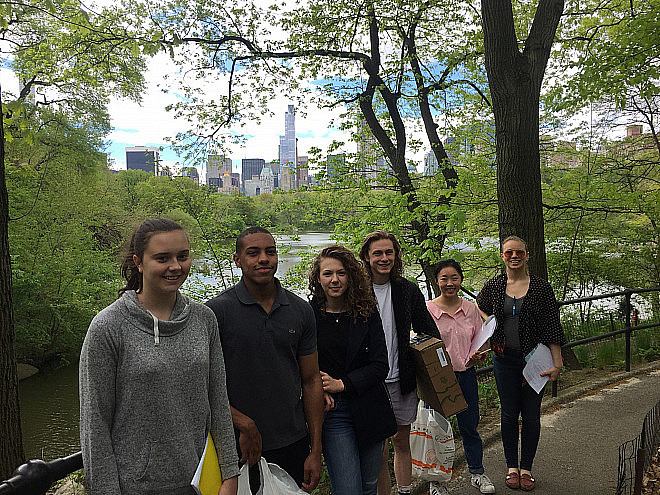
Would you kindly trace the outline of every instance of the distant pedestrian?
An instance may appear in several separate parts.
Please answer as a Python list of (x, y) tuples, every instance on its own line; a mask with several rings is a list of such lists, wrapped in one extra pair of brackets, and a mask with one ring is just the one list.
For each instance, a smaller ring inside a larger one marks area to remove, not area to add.
[(325, 410), (322, 445), (333, 493), (340, 495), (376, 495), (384, 441), (396, 431), (396, 422), (384, 381), (388, 372), (387, 350), (381, 322), (373, 295), (363, 267), (350, 250), (342, 246), (334, 245), (323, 249), (314, 262), (309, 277), (309, 288), (318, 328), (319, 366), (323, 383)]
[[(525, 241), (515, 236), (508, 236), (501, 244), (501, 256), (506, 268), (505, 273), (488, 281), (478, 296), (476, 301), (479, 309), (486, 315), (494, 314), (497, 321), (496, 329), (491, 339), (491, 346), (494, 351), (494, 373), (501, 404), (501, 434), (508, 470), (505, 481), (508, 487), (531, 491), (536, 485), (531, 471), (540, 435), (540, 409), (543, 393), (537, 394), (525, 381), (522, 374), (525, 363), (525, 356), (541, 342), (551, 349), (554, 366), (540, 374), (556, 381), (562, 367), (561, 345), (566, 341), (560, 321), (558, 305), (551, 287), (547, 281), (529, 274), (527, 264), (530, 255)], [(521, 445), (519, 463), (518, 452), (518, 442), (519, 436)], [(519, 430), (519, 417), (522, 417), (522, 431)]]
[(191, 265), (188, 239), (180, 224), (164, 218), (153, 218), (143, 222), (134, 233), (122, 265), (122, 274), (128, 283), (119, 291), (120, 298), (97, 315), (91, 323), (82, 347), (79, 369), (80, 393), (80, 436), (87, 487), (89, 495), (110, 494), (181, 494), (194, 493), (190, 484), (202, 454), (209, 431), (215, 444), (223, 481), (219, 495), (237, 494), (238, 462), (226, 388), (224, 364), (216, 320), (211, 309), (190, 300), (178, 291), (188, 275)]
[(495, 492), (495, 487), (489, 478), (484, 474), (483, 459), (483, 444), (477, 429), (479, 422), (479, 400), (477, 379), (474, 364), (485, 359), (488, 350), (487, 343), (477, 351), (470, 352), (473, 339), (482, 327), (482, 319), (476, 306), (459, 295), (463, 279), (463, 272), (459, 263), (452, 259), (440, 261), (436, 266), (435, 275), (440, 291), (440, 296), (427, 303), (427, 307), (437, 326), (448, 353), (458, 382), (468, 406), (467, 410), (458, 413), (456, 417), (471, 478), (471, 484), (485, 494)]
[[(367, 235), (362, 244), (360, 251), (360, 258), (365, 265), (378, 303), (378, 310), (382, 321), (388, 353), (389, 372), (385, 382), (391, 397), (398, 427), (396, 434), (391, 437), (394, 450), (394, 471), (398, 494), (407, 495), (411, 493), (412, 469), (412, 460), (410, 448), (410, 435), (411, 425), (416, 419), (418, 399), (416, 389), (415, 363), (409, 345), (412, 332), (429, 335), (440, 338), (438, 331), (425, 305), (425, 299), (417, 284), (406, 279), (403, 275), (403, 262), (400, 244), (394, 235), (383, 230), (378, 230)], [(378, 495), (389, 495), (392, 487), (389, 465), (389, 447), (386, 442), (383, 452), (378, 490)]]
[(637, 326), (638, 325), (639, 315), (639, 310), (635, 307), (633, 307), (631, 318), (631, 323), (633, 326)]

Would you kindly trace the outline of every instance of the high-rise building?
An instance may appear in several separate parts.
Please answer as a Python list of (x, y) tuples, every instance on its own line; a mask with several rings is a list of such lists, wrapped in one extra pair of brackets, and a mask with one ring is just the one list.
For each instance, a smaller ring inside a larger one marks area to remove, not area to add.
[(331, 155), (327, 155), (326, 166), (326, 174), (325, 179), (331, 182), (339, 178), (342, 173), (343, 175), (346, 164), (346, 156), (343, 152), (339, 154)]
[(438, 162), (434, 152), (430, 151), (425, 154), (424, 161), (424, 175), (428, 176), (432, 176), (436, 174), (438, 169)]
[(211, 184), (210, 179), (215, 179), (222, 178), (225, 174), (232, 175), (232, 159), (221, 154), (209, 154), (207, 160), (207, 170), (206, 177), (208, 186)]
[(265, 160), (260, 158), (252, 158), (248, 159), (242, 159), (242, 163), (241, 178), (243, 188), (245, 188), (245, 184), (247, 180), (251, 180), (253, 176), (259, 176), (265, 164)]
[(196, 168), (194, 167), (185, 167), (181, 170), (180, 175), (182, 177), (188, 177), (192, 179), (195, 183), (199, 183), (199, 174)]
[(308, 165), (307, 167), (308, 160), (308, 156), (304, 155), (297, 157), (296, 181), (298, 187), (310, 184), (309, 183)]
[(633, 137), (642, 135), (643, 127), (644, 126), (640, 125), (636, 124), (637, 125), (628, 125), (626, 131), (627, 129), (627, 137)]
[(273, 192), (274, 188), (274, 177), (270, 167), (263, 167), (261, 174), (253, 176), (249, 179), (245, 181), (245, 194), (250, 197)]
[(358, 124), (357, 135), (357, 155), (358, 173), (372, 182), (376, 180), (381, 171), (387, 168), (387, 164), (384, 157), (380, 146), (364, 118), (360, 117)]
[(138, 146), (134, 147), (125, 147), (127, 170), (141, 170), (158, 175), (160, 158), (159, 157), (159, 149), (155, 147)]
[(280, 188), (284, 190), (289, 190), (296, 187), (296, 166), (297, 168), (296, 155), (295, 118), (295, 109), (294, 105), (288, 105), (288, 110), (285, 114), (285, 131), (284, 136), (280, 136), (279, 155), (279, 162), (281, 166), (280, 177)]

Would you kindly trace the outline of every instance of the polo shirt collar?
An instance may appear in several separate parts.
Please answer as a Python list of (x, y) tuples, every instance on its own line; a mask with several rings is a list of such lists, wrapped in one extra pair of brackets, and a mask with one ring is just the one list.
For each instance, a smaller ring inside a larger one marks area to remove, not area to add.
[[(244, 282), (242, 277), (236, 285), (236, 294), (238, 299), (241, 303), (246, 305), (257, 304), (257, 303), (249, 292)], [(280, 306), (288, 305), (290, 304), (285, 290), (281, 285), (281, 284), (276, 276), (274, 280), (276, 286), (277, 292), (275, 300), (272, 309), (275, 309)]]
[(443, 314), (447, 314), (449, 316), (453, 318), (459, 311), (463, 311), (464, 314), (468, 314), (465, 309), (465, 304), (468, 304), (468, 301), (461, 297), (461, 304), (457, 311), (452, 315), (451, 315), (436, 305), (437, 304), (432, 303), (428, 305), (430, 311), (434, 318), (439, 319)]

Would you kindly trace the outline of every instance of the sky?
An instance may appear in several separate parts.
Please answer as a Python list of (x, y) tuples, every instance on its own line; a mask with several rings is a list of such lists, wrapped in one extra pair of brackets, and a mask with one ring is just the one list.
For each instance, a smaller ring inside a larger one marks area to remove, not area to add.
[[(151, 146), (164, 148), (160, 155), (162, 164), (181, 167), (186, 165), (171, 147), (168, 139), (186, 128), (187, 123), (175, 120), (171, 113), (165, 110), (166, 105), (177, 102), (176, 87), (164, 94), (157, 85), (163, 82), (165, 73), (174, 73), (177, 69), (166, 54), (160, 54), (149, 61), (149, 69), (145, 77), (147, 89), (140, 104), (126, 99), (114, 99), (108, 107), (111, 118), (112, 132), (107, 136), (108, 146), (106, 151), (113, 162), (112, 168), (121, 170), (126, 168), (125, 147)], [(229, 145), (229, 155), (232, 159), (236, 170), (240, 172), (241, 158), (262, 158), (268, 161), (278, 158), (279, 136), (284, 134), (284, 118), (289, 104), (295, 104), (283, 94), (268, 104), (273, 116), (263, 116), (260, 123), (247, 122), (231, 130), (249, 137), (240, 145)], [(311, 147), (326, 149), (333, 140), (348, 140), (347, 134), (329, 126), (330, 121), (339, 115), (339, 110), (319, 109), (315, 107), (308, 107), (305, 116), (296, 114), (296, 134), (298, 138), (299, 155), (306, 155)], [(12, 71), (2, 67), (0, 71), (0, 83), (4, 92), (18, 93), (18, 82)], [(348, 145), (345, 151), (354, 152)]]
[[(184, 166), (183, 159), (172, 150), (166, 138), (175, 136), (177, 132), (185, 130), (187, 123), (173, 119), (173, 115), (165, 110), (166, 105), (177, 102), (176, 87), (166, 95), (156, 85), (163, 80), (163, 74), (177, 71), (166, 54), (160, 54), (150, 61), (149, 70), (145, 77), (147, 84), (147, 90), (140, 104), (126, 100), (114, 100), (109, 107), (113, 130), (108, 137), (110, 144), (108, 151), (115, 162), (114, 168), (125, 169), (125, 146), (155, 146), (164, 148), (160, 155), (164, 165), (173, 165), (180, 161), (180, 166)], [(233, 131), (248, 136), (247, 140), (240, 145), (228, 145), (229, 149), (228, 155), (233, 159), (235, 169), (239, 170), (242, 158), (262, 158), (268, 161), (278, 158), (279, 136), (284, 134), (284, 118), (288, 105), (295, 103), (283, 95), (270, 102), (269, 109), (275, 114), (271, 116), (263, 116), (260, 123), (245, 122), (243, 127), (236, 127)], [(334, 139), (343, 140), (348, 137), (342, 132), (329, 126), (330, 121), (338, 116), (339, 112), (325, 109), (309, 108), (305, 115), (296, 114), (296, 132), (298, 139), (299, 155), (306, 155), (311, 147), (326, 149)]]

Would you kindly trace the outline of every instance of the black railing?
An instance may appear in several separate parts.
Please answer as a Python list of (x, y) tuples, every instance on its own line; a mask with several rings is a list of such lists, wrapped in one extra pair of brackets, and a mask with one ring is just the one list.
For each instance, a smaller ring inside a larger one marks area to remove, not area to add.
[(643, 476), (660, 444), (660, 401), (647, 413), (642, 426), (642, 430), (639, 436), (633, 440), (626, 442), (619, 447), (619, 462), (616, 495), (641, 495)]
[[(67, 457), (48, 462), (41, 460), (31, 460), (17, 468), (12, 478), (0, 483), (0, 495), (44, 495), (53, 483), (82, 468), (82, 456), (80, 452)], [(631, 337), (633, 332), (660, 326), (660, 321), (639, 325), (639, 314), (636, 321), (632, 322), (633, 309), (631, 299), (633, 295), (652, 292), (660, 292), (660, 287), (650, 289), (626, 290), (614, 293), (563, 301), (559, 302), (560, 307), (567, 307), (571, 305), (586, 303), (609, 298), (624, 297), (622, 312), (625, 320), (623, 328), (615, 329), (614, 317), (609, 316), (610, 331), (573, 340), (561, 348), (568, 349), (625, 334), (626, 338), (625, 353), (626, 370), (630, 372), (631, 352)], [(648, 420), (649, 427), (645, 419), (642, 435), (635, 441), (643, 445), (640, 449), (645, 449), (646, 464), (641, 470), (642, 474), (650, 461), (650, 449), (658, 445), (658, 427), (660, 415), (659, 404), (649, 414), (646, 418), (653, 417)], [(626, 444), (620, 447), (619, 484), (632, 471), (628, 464), (621, 468), (621, 449), (626, 453)], [(477, 375), (481, 376), (492, 372), (493, 365), (480, 367), (477, 371)], [(552, 385), (552, 396), (557, 397), (557, 380)], [(638, 463), (639, 455), (635, 453), (635, 459)], [(648, 436), (652, 430), (652, 439)], [(635, 452), (640, 451), (635, 447)]]
[(81, 451), (74, 454), (48, 462), (41, 460), (31, 460), (16, 469), (13, 477), (5, 481), (0, 484), (0, 495), (44, 495), (53, 483), (78, 470), (83, 467)]
[[(570, 332), (568, 336), (570, 342), (562, 346), (562, 350), (566, 350), (619, 336), (625, 333), (625, 371), (630, 371), (632, 350), (631, 337), (634, 332), (651, 328), (660, 327), (660, 321), (655, 321), (639, 325), (640, 315), (636, 314), (635, 321), (631, 321), (634, 310), (631, 300), (633, 295), (655, 292), (660, 292), (660, 287), (647, 289), (627, 289), (623, 291), (582, 298), (560, 301), (559, 306), (564, 308), (579, 304), (590, 303), (605, 299), (624, 298), (620, 313), (623, 319), (621, 328), (614, 328), (618, 325), (612, 315), (613, 311), (608, 312), (607, 323), (611, 331), (574, 339), (581, 336), (581, 331)], [(493, 369), (492, 364), (478, 369), (477, 374), (481, 376), (491, 373)], [(591, 320), (591, 327), (597, 328), (594, 315), (590, 314), (582, 326), (588, 327), (587, 323)], [(553, 381), (552, 386), (552, 396), (556, 398), (558, 391), (558, 381)], [(563, 321), (565, 330), (567, 325)]]

